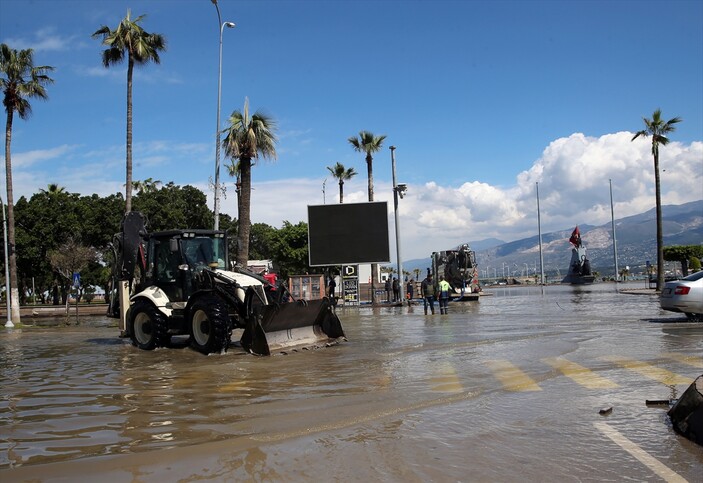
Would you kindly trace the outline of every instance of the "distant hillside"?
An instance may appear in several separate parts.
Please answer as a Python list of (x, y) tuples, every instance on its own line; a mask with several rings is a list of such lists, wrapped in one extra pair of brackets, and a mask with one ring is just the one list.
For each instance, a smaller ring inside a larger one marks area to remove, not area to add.
[[(656, 213), (654, 208), (644, 213), (615, 220), (615, 230), (619, 269), (629, 266), (631, 272), (641, 271), (648, 261), (656, 264)], [(477, 251), (477, 262), (480, 268), (492, 271), (501, 276), (504, 270), (522, 277), (527, 263), (530, 273), (534, 273), (535, 265), (539, 271), (539, 237), (535, 236), (501, 245), (492, 249)], [(703, 200), (682, 204), (662, 206), (664, 245), (687, 245), (703, 243)], [(600, 226), (578, 225), (593, 270), (597, 271), (604, 275), (613, 275), (614, 269), (612, 230), (611, 222)], [(559, 276), (566, 272), (570, 259), (572, 246), (568, 240), (574, 227), (570, 227), (560, 231), (542, 234), (542, 250), (545, 272), (551, 276)]]
[[(476, 252), (479, 269), (489, 271), (490, 275), (523, 276), (527, 265), (530, 274), (534, 273), (535, 267), (539, 272), (539, 235), (506, 243), (496, 239), (490, 239), (468, 243)], [(615, 226), (619, 269), (629, 266), (632, 273), (644, 270), (647, 260), (656, 265), (656, 213), (654, 208), (647, 212), (615, 220)], [(690, 245), (703, 243), (703, 200), (679, 205), (662, 206), (664, 245)], [(592, 269), (604, 275), (612, 275), (614, 271), (612, 228), (609, 222), (600, 226), (578, 224)], [(545, 273), (550, 277), (560, 277), (566, 272), (571, 256), (572, 245), (568, 241), (574, 226), (559, 231), (542, 234), (542, 251)], [(427, 258), (403, 261), (403, 270), (411, 272), (416, 268), (420, 269), (422, 278), (430, 264), (429, 253)]]

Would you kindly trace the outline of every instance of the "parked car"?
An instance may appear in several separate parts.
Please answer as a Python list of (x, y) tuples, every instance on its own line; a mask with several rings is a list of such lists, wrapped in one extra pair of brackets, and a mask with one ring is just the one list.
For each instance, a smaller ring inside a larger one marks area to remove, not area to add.
[(666, 282), (661, 292), (659, 299), (661, 308), (665, 310), (674, 312), (685, 313), (689, 320), (703, 320), (703, 269), (679, 280)]

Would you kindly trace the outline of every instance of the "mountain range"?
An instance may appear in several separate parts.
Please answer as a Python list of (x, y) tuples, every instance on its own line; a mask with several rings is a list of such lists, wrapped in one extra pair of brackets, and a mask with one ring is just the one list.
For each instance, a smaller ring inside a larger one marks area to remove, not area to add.
[[(482, 277), (523, 277), (527, 271), (531, 275), (540, 270), (540, 250), (539, 235), (505, 243), (495, 238), (467, 242), (476, 253), (477, 264)], [(619, 271), (628, 268), (631, 274), (643, 272), (648, 261), (656, 266), (656, 210), (652, 209), (643, 213), (615, 220), (615, 235)], [(703, 243), (703, 199), (680, 205), (662, 205), (664, 246), (679, 245), (695, 245)], [(609, 222), (600, 226), (578, 225), (592, 269), (605, 276), (613, 276), (614, 270), (613, 239), (612, 224)], [(571, 257), (571, 246), (569, 239), (575, 226), (561, 230), (542, 234), (542, 257), (544, 261), (544, 269), (546, 277), (560, 277), (566, 273)], [(430, 264), (429, 253), (427, 258), (403, 261), (404, 271), (412, 272), (418, 268), (422, 278)]]

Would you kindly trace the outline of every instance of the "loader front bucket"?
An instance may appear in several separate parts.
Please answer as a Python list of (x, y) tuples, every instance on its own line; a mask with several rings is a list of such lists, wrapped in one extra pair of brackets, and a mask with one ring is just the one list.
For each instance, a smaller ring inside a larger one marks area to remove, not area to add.
[(318, 300), (306, 301), (301, 300), (294, 302), (261, 306), (258, 311), (250, 316), (241, 339), (242, 346), (253, 354), (262, 355), (302, 348), (313, 348), (336, 343), (345, 337), (341, 324), (328, 298)]

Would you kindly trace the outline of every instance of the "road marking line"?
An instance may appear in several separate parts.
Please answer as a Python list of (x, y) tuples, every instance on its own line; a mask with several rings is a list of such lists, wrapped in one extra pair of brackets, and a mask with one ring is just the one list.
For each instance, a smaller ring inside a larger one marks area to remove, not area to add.
[(693, 379), (684, 377), (667, 370), (639, 361), (633, 360), (618, 356), (604, 356), (601, 359), (616, 363), (622, 367), (638, 373), (648, 378), (669, 386), (676, 385), (690, 384)]
[(686, 356), (682, 354), (678, 353), (664, 353), (663, 355), (668, 358), (672, 359), (687, 365), (698, 368), (703, 368), (703, 358), (699, 357), (691, 356)]
[(523, 392), (532, 391), (541, 391), (541, 389), (534, 380), (516, 366), (506, 360), (489, 360), (484, 362), (493, 372), (507, 390)]
[(615, 388), (619, 386), (616, 383), (595, 373), (589, 369), (560, 357), (540, 359), (545, 363), (560, 371), (564, 375), (577, 383), (590, 389), (596, 389)]
[(455, 370), (451, 365), (446, 364), (437, 370), (437, 375), (431, 378), (430, 382), (432, 385), (432, 391), (439, 392), (457, 393), (463, 391), (463, 387), (457, 375)]
[(658, 460), (649, 454), (636, 444), (606, 423), (597, 422), (593, 425), (606, 436), (627, 452), (638, 460), (663, 479), (669, 483), (685, 483), (688, 481), (666, 466)]

